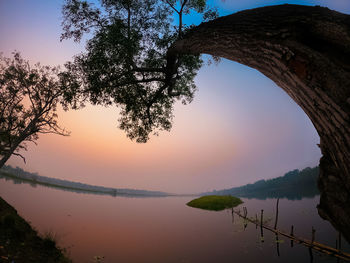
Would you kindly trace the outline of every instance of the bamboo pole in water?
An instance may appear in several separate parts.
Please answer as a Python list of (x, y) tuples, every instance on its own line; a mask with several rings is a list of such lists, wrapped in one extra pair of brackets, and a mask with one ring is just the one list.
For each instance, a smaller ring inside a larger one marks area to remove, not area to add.
[[(340, 248), (338, 249), (319, 243), (315, 241), (308, 240), (300, 237), (296, 237), (293, 232), (293, 225), (292, 228), (291, 234), (286, 233), (282, 231), (263, 224), (263, 210), (261, 210), (261, 221), (259, 222), (255, 221), (252, 219), (247, 217), (246, 220), (256, 225), (260, 225), (261, 231), (262, 234), (263, 232), (263, 228), (268, 230), (276, 234), (278, 234), (286, 237), (297, 243), (298, 243), (310, 248), (326, 254), (332, 256), (348, 261), (350, 261), (350, 253), (347, 253), (340, 250)], [(239, 212), (235, 211), (233, 212), (238, 215), (240, 217), (245, 218)]]
[(278, 217), (278, 212), (279, 198), (277, 199), (276, 208), (276, 215), (274, 229), (278, 228), (277, 227)]
[(263, 211), (265, 210), (261, 210), (261, 219), (260, 224), (261, 238), (261, 242), (264, 242), (263, 229)]
[(313, 258), (312, 247), (309, 247), (308, 251), (309, 249), (310, 263), (313, 263)]
[(276, 240), (276, 244), (277, 254), (279, 258), (280, 256), (280, 252), (279, 245), (280, 241), (279, 240), (277, 232), (275, 235)]

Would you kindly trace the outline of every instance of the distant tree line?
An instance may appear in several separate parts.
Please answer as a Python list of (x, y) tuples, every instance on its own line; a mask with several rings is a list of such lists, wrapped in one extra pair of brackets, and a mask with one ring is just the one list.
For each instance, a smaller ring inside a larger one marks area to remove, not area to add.
[(312, 168), (308, 167), (302, 170), (296, 169), (288, 172), (283, 176), (271, 179), (265, 180), (260, 180), (252, 184), (248, 184), (243, 186), (227, 189), (210, 192), (204, 194), (228, 195), (232, 195), (240, 197), (255, 198), (261, 199), (272, 198), (277, 198), (300, 199), (304, 197), (313, 197), (319, 194), (319, 191), (317, 187), (317, 181), (319, 173), (319, 166)]
[(27, 183), (31, 185), (32, 187), (36, 187), (37, 184), (60, 189), (73, 192), (93, 194), (103, 194), (115, 196), (124, 195), (136, 197), (140, 197), (153, 196), (151, 197), (169, 196), (170, 194), (164, 192), (156, 191), (141, 190), (137, 189), (119, 188), (115, 188), (92, 185), (76, 182), (54, 178), (42, 176), (36, 173), (31, 173), (24, 170), (18, 167), (14, 168), (8, 165), (4, 165), (0, 170), (0, 179), (3, 178), (6, 180), (12, 180), (16, 184)]

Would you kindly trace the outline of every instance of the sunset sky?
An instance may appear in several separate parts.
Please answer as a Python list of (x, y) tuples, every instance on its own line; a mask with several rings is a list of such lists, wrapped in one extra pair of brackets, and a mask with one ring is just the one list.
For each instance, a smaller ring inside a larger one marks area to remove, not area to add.
[[(30, 144), (26, 153), (27, 165), (20, 158), (12, 157), (7, 164), (46, 176), (112, 187), (124, 187), (182, 193), (190, 193), (231, 187), (283, 175), (287, 171), (317, 165), (321, 155), (318, 146), (319, 138), (310, 120), (299, 107), (287, 94), (270, 80), (255, 70), (228, 60), (223, 60), (219, 65), (203, 66), (196, 78), (198, 89), (193, 102), (186, 106), (180, 104), (176, 105), (174, 122), (171, 132), (163, 132), (157, 137), (153, 136), (147, 144), (138, 144), (126, 138), (125, 133), (117, 128), (118, 109), (112, 107), (88, 106), (82, 110), (65, 112), (60, 109), (58, 122), (72, 132), (70, 137), (61, 137), (57, 135), (41, 135), (37, 146)], [(20, 51), (23, 57), (33, 63), (38, 62), (49, 65), (62, 65), (76, 54), (84, 50), (84, 43), (75, 43), (71, 40), (60, 42), (62, 0), (0, 0), (0, 51), (9, 57), (14, 50)], [(348, 0), (310, 1), (264, 1), (260, 0), (224, 1), (211, 1), (218, 7), (221, 15), (233, 13), (240, 10), (274, 4), (290, 3), (325, 6), (346, 13), (350, 14), (350, 5)]]

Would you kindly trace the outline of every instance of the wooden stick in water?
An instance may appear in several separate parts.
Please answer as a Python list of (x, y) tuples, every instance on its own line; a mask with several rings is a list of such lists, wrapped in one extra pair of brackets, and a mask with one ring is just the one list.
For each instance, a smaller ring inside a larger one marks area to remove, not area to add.
[(311, 243), (314, 243), (315, 238), (315, 234), (316, 230), (312, 227), (312, 236)]
[(275, 235), (276, 239), (276, 244), (277, 254), (279, 258), (280, 256), (279, 241), (279, 240), (277, 232)]
[(313, 262), (313, 256), (312, 249), (310, 246), (309, 248), (310, 262), (311, 263)]
[(278, 217), (278, 210), (279, 202), (279, 198), (277, 199), (276, 208), (276, 215), (274, 229), (278, 228), (277, 227)]
[[(295, 236), (294, 233), (288, 234), (282, 231), (263, 224), (263, 210), (261, 210), (261, 219), (260, 223), (262, 242), (264, 242), (263, 237), (263, 228), (275, 233), (286, 237), (292, 240), (297, 243), (313, 249), (328, 255), (336, 257), (345, 260), (350, 261), (350, 253), (345, 252), (340, 250), (341, 249), (336, 249), (327, 245), (322, 244), (315, 241), (313, 241), (305, 239), (298, 237)], [(260, 222), (256, 222), (252, 219), (247, 218), (247, 221), (257, 225)], [(243, 217), (243, 216), (238, 213), (239, 212), (234, 211), (238, 216)]]
[(261, 219), (260, 224), (261, 238), (261, 242), (264, 242), (263, 229), (263, 211), (265, 210), (261, 210)]

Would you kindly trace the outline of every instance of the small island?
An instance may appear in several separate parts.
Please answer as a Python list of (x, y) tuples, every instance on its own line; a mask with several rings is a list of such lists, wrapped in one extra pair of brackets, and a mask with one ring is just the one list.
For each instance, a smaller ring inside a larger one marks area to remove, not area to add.
[(192, 200), (186, 204), (191, 207), (215, 211), (220, 211), (226, 209), (235, 207), (244, 202), (240, 199), (236, 197), (229, 195), (222, 196), (216, 195), (206, 195), (208, 196), (203, 196)]

